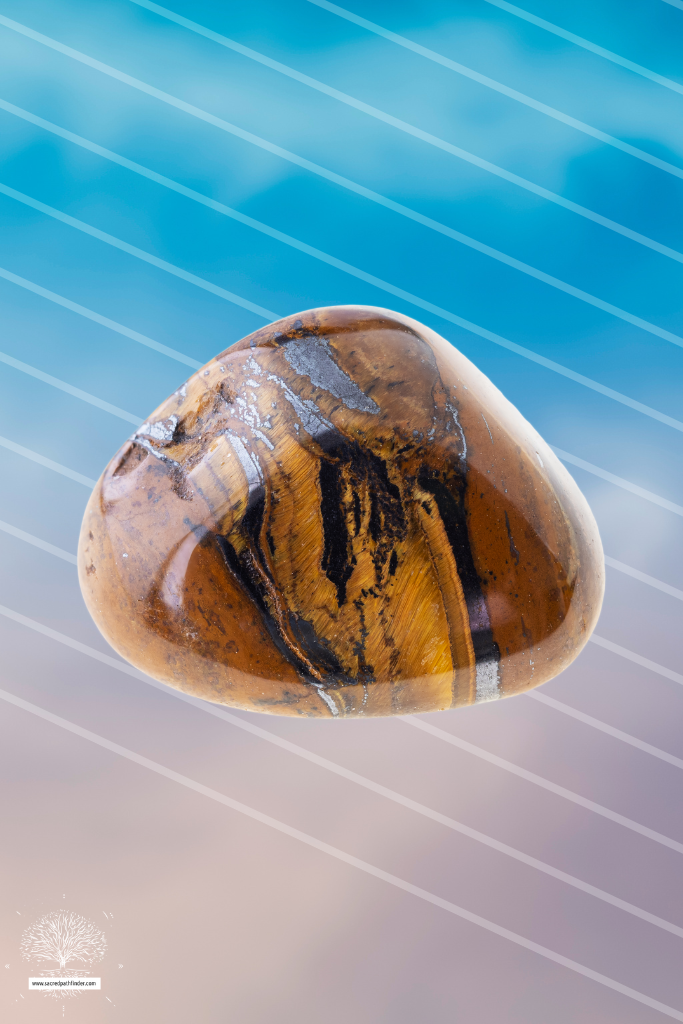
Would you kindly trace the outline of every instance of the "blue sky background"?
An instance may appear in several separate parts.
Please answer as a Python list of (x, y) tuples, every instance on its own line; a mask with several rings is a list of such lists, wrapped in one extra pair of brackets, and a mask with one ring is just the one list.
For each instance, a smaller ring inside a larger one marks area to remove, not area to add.
[[(109, 650), (84, 612), (72, 564), (10, 532), (16, 529), (73, 554), (89, 488), (12, 449), (15, 445), (93, 479), (133, 428), (124, 413), (141, 420), (203, 361), (277, 315), (337, 303), (365, 303), (397, 309), (433, 327), (476, 363), (552, 444), (594, 468), (569, 466), (593, 507), (608, 556), (673, 588), (683, 588), (681, 367), (683, 355), (683, 11), (663, 0), (563, 4), (538, 0), (528, 12), (669, 80), (662, 85), (484, 0), (415, 3), (360, 0), (350, 11), (642, 152), (635, 156), (305, 0), (254, 0), (247, 5), (175, 0), (172, 11), (472, 155), (466, 160), (128, 0), (2, 0), (0, 18), (0, 273), (1, 352), (123, 411), (122, 418), (5, 362), (0, 364), (0, 521), (0, 605), (105, 654)], [(114, 971), (120, 1020), (290, 1021), (430, 1022), (651, 1022), (663, 1014), (400, 892), (7, 704), (0, 707), (12, 842), (2, 851), (13, 894), (4, 896), (6, 959), (14, 965), (14, 902), (56, 898), (121, 907), (118, 937), (136, 971)], [(682, 1012), (681, 939), (379, 798), (124, 675), (2, 615), (3, 689), (400, 876)], [(316, 723), (257, 718), (260, 725), (672, 922), (683, 921), (680, 853), (399, 722)], [(681, 843), (681, 768), (536, 701), (521, 699), (426, 718), (435, 725)], [(683, 758), (679, 598), (611, 567), (599, 635), (622, 652), (593, 646), (543, 693), (658, 749)], [(63, 138), (66, 130), (361, 271), (361, 279)], [(600, 300), (594, 305), (357, 193), (367, 189)], [(626, 397), (626, 405), (422, 308), (429, 303)], [(98, 61), (235, 126), (228, 132), (92, 66)], [(6, 1003), (18, 1020), (48, 1020), (51, 1009), (19, 1001), (23, 967), (3, 975)], [(130, 253), (131, 246), (238, 297), (235, 303)], [(17, 283), (12, 274), (121, 326), (122, 334)], [(38, 202), (126, 243), (123, 250), (49, 215)], [(116, 1013), (104, 990), (89, 1003), (89, 1024)], [(128, 330), (184, 355), (185, 363), (126, 336)], [(84, 813), (63, 819), (54, 808), (69, 798), (81, 800)], [(415, 296), (417, 304), (370, 283), (367, 274)], [(649, 499), (603, 478), (603, 471), (651, 493)], [(183, 935), (210, 936), (188, 951)]]

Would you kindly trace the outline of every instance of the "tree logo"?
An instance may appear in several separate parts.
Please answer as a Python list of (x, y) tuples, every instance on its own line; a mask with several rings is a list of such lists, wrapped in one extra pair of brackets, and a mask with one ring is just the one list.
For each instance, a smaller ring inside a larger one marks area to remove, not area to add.
[[(102, 960), (107, 950), (107, 945), (104, 933), (97, 928), (93, 922), (74, 912), (58, 911), (46, 915), (36, 921), (23, 932), (20, 947), (23, 959), (41, 966), (53, 963), (58, 965), (58, 969), (42, 971), (43, 976), (80, 976), (84, 970), (73, 969), (79, 964), (85, 966)], [(60, 995), (73, 994), (64, 990)]]

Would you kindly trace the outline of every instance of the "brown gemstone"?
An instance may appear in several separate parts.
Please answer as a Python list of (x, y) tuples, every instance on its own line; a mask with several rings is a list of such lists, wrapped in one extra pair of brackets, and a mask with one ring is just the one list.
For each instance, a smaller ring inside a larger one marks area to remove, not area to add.
[(82, 528), (78, 557), (81, 586), (88, 607), (103, 635), (123, 657), (151, 676), (195, 696), (254, 711), (326, 717), (374, 716), (445, 709), (518, 693), (554, 677), (574, 659), (587, 641), (600, 611), (604, 577), (602, 549), (595, 521), (577, 485), (537, 433), (479, 370), (433, 331), (400, 314), (372, 307), (331, 307), (298, 314), (259, 330), (212, 360), (160, 406), (111, 460), (90, 498)]

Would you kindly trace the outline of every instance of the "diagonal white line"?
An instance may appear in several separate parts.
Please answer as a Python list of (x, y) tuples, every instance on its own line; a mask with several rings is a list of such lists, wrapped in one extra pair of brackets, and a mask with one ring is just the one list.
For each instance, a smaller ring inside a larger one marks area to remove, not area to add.
[[(611, 894), (464, 824), (310, 751), (219, 707), (166, 686), (133, 669), (129, 674), (171, 697), (182, 700), (200, 711), (218, 718), (252, 735), (337, 775), (395, 803), (449, 828), (492, 849), (654, 925), (683, 938), (682, 928)], [(67, 643), (71, 647), (75, 646), (78, 651), (91, 657), (100, 653), (80, 643)], [(64, 643), (71, 639), (50, 630), (47, 635)], [(104, 663), (121, 670), (123, 663), (109, 657)], [(22, 616), (22, 624), (34, 629), (41, 625)], [(36, 538), (26, 535), (20, 539), (30, 538), (29, 542), (41, 546), (45, 546)], [(60, 549), (54, 549), (53, 553), (77, 560)], [(6, 525), (0, 523), (0, 530)], [(10, 527), (8, 532), (16, 532)]]
[[(157, 14), (287, 77), (398, 129), (446, 152), (453, 152), (454, 147), (442, 139), (358, 99), (317, 80), (236, 41), (181, 16), (147, 0), (130, 1)], [(484, 85), (558, 120), (595, 139), (672, 175), (683, 178), (683, 169), (619, 139), (506, 87), (453, 62), (448, 62), (449, 67)]]
[(0, 192), (19, 202), (89, 235), (145, 262), (246, 309), (270, 321), (279, 319), (278, 315), (242, 297), (155, 256), (112, 235), (39, 201), (8, 186), (0, 183)]
[(663, 1), (683, 11), (683, 0), (665, 0)]
[[(0, 15), (0, 24), (22, 34), (112, 78), (140, 91), (306, 170), (374, 201), (426, 223), (429, 219), (417, 214), (332, 171), (289, 151), (208, 112), (114, 68)], [(453, 154), (477, 167), (608, 229), (681, 262), (681, 254), (633, 230), (464, 150), (451, 146)]]
[[(272, 321), (279, 319), (279, 315), (147, 252), (8, 186), (0, 182), (0, 193), (156, 267)], [(259, 225), (266, 233), (315, 256), (365, 282), (462, 328), (550, 368), (556, 369), (568, 378), (584, 383), (590, 380), (553, 362), (507, 340), (439, 306), (339, 260), (264, 225)], [(680, 430), (680, 422), (623, 396), (617, 399), (618, 393), (592, 382), (589, 387)], [(683, 338), (620, 310), (623, 318), (649, 332), (683, 348)], [(243, 214), (234, 219), (247, 219)]]
[[(397, 720), (429, 733), (465, 751), (571, 802), (677, 852), (683, 853), (683, 844), (596, 803), (470, 743), (412, 716), (397, 716)], [(0, 605), (0, 614), (12, 621), (29, 628), (114, 669), (166, 692), (176, 692), (152, 680), (130, 665), (100, 652), (6, 606)], [(196, 706), (201, 707), (203, 702), (199, 702)]]
[(591, 634), (590, 641), (601, 647), (657, 674), (683, 686), (683, 674), (676, 672), (661, 665), (603, 637)]
[(606, 734), (667, 763), (679, 769), (683, 769), (683, 760), (639, 739), (547, 695), (539, 689), (527, 691), (525, 695)]
[[(0, 107), (114, 162), (242, 223), (346, 271), (353, 271), (365, 280), (370, 280), (370, 276), (314, 248), (201, 194), (149, 169), (55, 125), (0, 99)], [(683, 422), (643, 404), (519, 345), (479, 328), (479, 335), (497, 344), (614, 400), (678, 430), (683, 430)], [(53, 300), (54, 294), (0, 269), (0, 274)], [(430, 223), (458, 240), (459, 234), (434, 221)], [(196, 368), (201, 364), (182, 358)], [(98, 316), (90, 311), (85, 312), (93, 318)], [(135, 334), (122, 328), (121, 333)], [(57, 298), (63, 305), (69, 301)], [(76, 311), (81, 312), (84, 307), (78, 307)], [(149, 344), (150, 340), (146, 339), (142, 343)], [(683, 255), (677, 253), (682, 262)], [(69, 304), (67, 308), (73, 308), (74, 304)], [(121, 329), (119, 324), (113, 329)]]
[(683, 928), (664, 920), (583, 881), (468, 826), (331, 761), (223, 710), (177, 692), (173, 696), (179, 696), (202, 711), (206, 711), (255, 736), (285, 750), (412, 811), (441, 824), (467, 837), (580, 890), (678, 936), (683, 938)]
[[(155, 182), (232, 219), (371, 284), (383, 287), (385, 283), (362, 271), (315, 248), (154, 171), (0, 99), (0, 108)], [(494, 341), (522, 356), (635, 410), (683, 432), (683, 422), (621, 394), (536, 353), (503, 339)], [(427, 225), (456, 240), (552, 285), (556, 284), (562, 290), (579, 298), (587, 294), (476, 241), (437, 222), (431, 222)]]
[[(398, 721), (427, 733), (514, 775), (547, 791), (658, 843), (679, 853), (683, 853), (683, 844), (649, 828), (635, 821), (506, 760), (425, 721), (409, 715), (397, 716)], [(0, 605), (0, 613), (4, 613)]]
[[(453, 71), (473, 81), (603, 142), (657, 166), (662, 163), (645, 151), (636, 148), (573, 117), (455, 61), (408, 38), (385, 28), (326, 0), (309, 0), (307, 1), (362, 28)], [(132, 0), (132, 2), (188, 27), (185, 20), (145, 0)], [(672, 165), (667, 164), (663, 169), (670, 170)], [(675, 90), (683, 93), (683, 86)]]
[(67, 309), (140, 343), (177, 361), (196, 369), (200, 368), (202, 364), (174, 350), (81, 305), (72, 301), (37, 284), (0, 267), (0, 277), (38, 295)]
[(680, 600), (683, 600), (683, 591), (646, 574), (624, 563), (609, 556), (605, 555), (604, 560), (607, 565), (619, 571), (653, 587), (667, 594)]
[(683, 1021), (683, 1013), (526, 938), (364, 861), (187, 777), (105, 738), (1, 689), (0, 698), (11, 704), (69, 732), (192, 790), (326, 854), (426, 901), (488, 931), (550, 960), (676, 1020)]
[(6, 354), (0, 351), (0, 362), (10, 366), (85, 402), (101, 409), (119, 418), (139, 426), (145, 419), (138, 417), (88, 393)]
[(550, 444), (552, 449), (560, 459), (632, 493), (683, 517), (683, 507), (673, 502), (618, 476), (600, 468), (595, 465)]
[(4, 437), (0, 436), (0, 447), (3, 447), (46, 468), (50, 469), (83, 485), (90, 490), (95, 486), (96, 480), (91, 479), (37, 453)]
[[(677, 82), (665, 77), (579, 36), (515, 6), (503, 0), (484, 0), (488, 3), (559, 37), (625, 68), (673, 91), (683, 94), (683, 85)], [(683, 7), (681, 0), (673, 0), (674, 5)]]
[(0, 521), (0, 530), (14, 537), (75, 565), (77, 564), (77, 559), (75, 555), (1, 520)]

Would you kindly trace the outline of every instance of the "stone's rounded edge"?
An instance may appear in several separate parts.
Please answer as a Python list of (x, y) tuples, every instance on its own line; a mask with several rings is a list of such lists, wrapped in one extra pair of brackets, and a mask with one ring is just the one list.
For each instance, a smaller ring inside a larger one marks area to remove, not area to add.
[[(409, 331), (417, 336), (422, 336), (426, 330), (438, 337), (431, 329), (425, 327), (416, 320), (383, 307), (365, 306), (357, 306), (349, 304), (314, 308), (284, 317), (233, 343), (206, 364), (214, 363), (235, 353), (261, 347), (275, 348), (286, 342), (289, 338), (302, 334), (309, 334), (314, 330), (322, 328), (321, 333), (325, 333), (324, 329), (334, 316), (339, 318), (332, 329), (336, 332), (358, 329), (361, 325), (376, 323), (392, 324)], [(202, 367), (197, 373), (201, 373), (206, 367)]]
[[(485, 403), (503, 419), (510, 434), (516, 436), (523, 445), (527, 457), (539, 480), (545, 479), (553, 498), (561, 508), (563, 525), (576, 550), (576, 585), (566, 617), (538, 651), (530, 651), (534, 671), (525, 681), (517, 680), (501, 687), (500, 697), (513, 696), (548, 682), (566, 669), (579, 655), (587, 643), (598, 621), (604, 597), (605, 583), (604, 553), (597, 523), (590, 507), (574, 478), (536, 429), (483, 372), (446, 340), (428, 327), (421, 327), (423, 335), (443, 359), (452, 358), (454, 351), (462, 365), (470, 390), (477, 385), (485, 397)], [(510, 657), (510, 662), (523, 660), (526, 656), (521, 652)], [(479, 451), (471, 459), (470, 472), (477, 466)], [(415, 329), (421, 326), (414, 322), (409, 325)], [(485, 430), (489, 433), (489, 423), (485, 422)]]
[(512, 688), (502, 696), (512, 696), (543, 684), (558, 676), (575, 660), (587, 644), (600, 616), (605, 592), (605, 571), (604, 554), (598, 526), (589, 504), (572, 475), (537, 431), (507, 399), (502, 399), (527, 426), (530, 457), (536, 457), (541, 463), (553, 494), (562, 510), (567, 535), (571, 537), (575, 553), (575, 581), (566, 617), (555, 631), (546, 651), (542, 650), (535, 662), (535, 672), (526, 685)]
[[(90, 526), (103, 520), (103, 488), (131, 447), (127, 441), (111, 462), (92, 493), (79, 539), (78, 570), (86, 605), (105, 638), (121, 656), (141, 670), (178, 689), (207, 700), (252, 711), (321, 717), (366, 717), (433, 711), (472, 702), (456, 699), (456, 688), (450, 705), (426, 686), (422, 703), (418, 676), (403, 706), (388, 698), (359, 710), (355, 686), (312, 687), (310, 683), (291, 685), (290, 703), (283, 702), (275, 692), (282, 689), (282, 680), (266, 680), (232, 667), (217, 673), (205, 657), (180, 655), (159, 638), (135, 627), (137, 609), (121, 599), (122, 564), (117, 559), (111, 535), (101, 536), (97, 553), (91, 551)], [(577, 546), (579, 593), (559, 627), (545, 640), (546, 656), (526, 680), (520, 671), (517, 678), (503, 679), (497, 696), (510, 696), (550, 680), (572, 662), (588, 640), (598, 616), (604, 590), (604, 571), (599, 534), (590, 509), (570, 474), (527, 421), (469, 360), (431, 329), (406, 316), (378, 307), (340, 306), (310, 310), (284, 318), (231, 345), (189, 378), (187, 384), (211, 374), (218, 365), (248, 350), (278, 349), (289, 341), (315, 333), (337, 335), (381, 327), (401, 330), (430, 346), (438, 362), (457, 362), (459, 371), (504, 411), (524, 438), (525, 456), (533, 461), (534, 454), (542, 462), (551, 492), (563, 498), (564, 518)], [(150, 423), (168, 413), (181, 388), (149, 417)], [(119, 600), (118, 628), (111, 629), (112, 600)], [(274, 696), (262, 691), (260, 703), (251, 696), (264, 685)], [(99, 588), (98, 571), (106, 577), (105, 585)], [(89, 570), (95, 563), (94, 553), (103, 569)], [(523, 654), (510, 656), (509, 663), (523, 659)], [(471, 458), (474, 466), (478, 456), (476, 443)]]
[(603, 547), (597, 523), (588, 502), (573, 477), (545, 441), (534, 430), (537, 445), (545, 465), (552, 473), (555, 493), (562, 502), (568, 527), (572, 530), (576, 546), (576, 586), (567, 618), (557, 633), (555, 658), (539, 668), (542, 678), (530, 680), (529, 686), (512, 691), (510, 695), (533, 688), (556, 677), (573, 663), (585, 647), (598, 622), (604, 598), (606, 577)]

